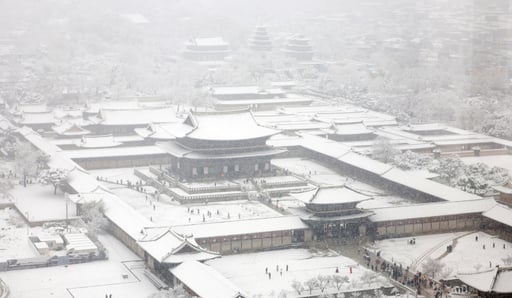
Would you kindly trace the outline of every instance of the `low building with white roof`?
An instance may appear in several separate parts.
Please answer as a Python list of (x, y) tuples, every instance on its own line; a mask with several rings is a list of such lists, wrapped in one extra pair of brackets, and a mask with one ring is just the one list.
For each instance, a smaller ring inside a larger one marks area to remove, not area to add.
[(299, 245), (312, 240), (312, 233), (308, 225), (303, 222), (298, 216), (282, 216), (278, 217), (262, 218), (210, 223), (173, 226), (172, 230), (183, 235), (191, 235), (201, 246), (213, 251), (217, 251), (223, 254), (227, 254), (244, 251), (253, 251), (269, 249), (274, 249)]
[(479, 297), (512, 297), (512, 267), (501, 267), (497, 266), (491, 269), (477, 272), (467, 273), (458, 273), (456, 276), (460, 281), (476, 291)]
[(215, 269), (202, 263), (195, 261), (187, 261), (170, 270), (174, 277), (173, 282), (175, 286), (180, 284), (184, 285), (186, 289), (191, 295), (203, 298), (215, 298), (219, 297), (228, 298), (248, 298), (249, 296), (240, 289), (223, 275)]
[(502, 238), (512, 242), (512, 208), (508, 206), (501, 204), (497, 204), (493, 207), (483, 213), (482, 215), (484, 218), (484, 227), (491, 230)]
[(482, 214), (497, 205), (495, 199), (477, 199), (477, 200), (442, 202), (394, 207), (378, 208), (370, 209), (374, 214), (369, 217), (369, 219), (373, 225), (372, 229), (376, 238), (387, 238), (453, 231), (460, 230), (469, 230), (480, 229), (483, 225), (483, 219)]

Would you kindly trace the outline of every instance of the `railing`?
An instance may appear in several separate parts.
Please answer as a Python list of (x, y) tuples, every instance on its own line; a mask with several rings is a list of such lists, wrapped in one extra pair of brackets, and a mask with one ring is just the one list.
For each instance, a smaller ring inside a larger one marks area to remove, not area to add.
[(155, 287), (159, 290), (164, 289), (168, 289), (168, 285), (155, 275), (149, 271), (148, 270), (144, 270), (144, 274)]

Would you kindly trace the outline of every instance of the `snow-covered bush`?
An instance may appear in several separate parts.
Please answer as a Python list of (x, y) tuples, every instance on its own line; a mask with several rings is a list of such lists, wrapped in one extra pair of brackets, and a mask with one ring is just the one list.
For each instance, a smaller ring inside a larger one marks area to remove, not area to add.
[(425, 169), (433, 162), (433, 158), (429, 156), (422, 154), (417, 153), (410, 151), (405, 151), (405, 152), (395, 155), (392, 162), (397, 167), (401, 169), (407, 170), (418, 169)]

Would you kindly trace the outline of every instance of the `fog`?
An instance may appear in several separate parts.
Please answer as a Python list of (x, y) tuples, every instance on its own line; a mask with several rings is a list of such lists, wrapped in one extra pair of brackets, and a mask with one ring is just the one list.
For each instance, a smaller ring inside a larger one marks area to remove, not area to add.
[[(257, 24), (267, 26), (277, 52), (291, 34), (302, 34), (311, 40), (317, 61), (333, 63), (324, 74), (313, 74), (318, 80), (310, 83), (337, 96), (356, 99), (360, 104), (387, 110), (407, 121), (418, 122), (439, 120), (502, 137), (510, 137), (512, 133), (499, 122), (510, 113), (508, 109), (497, 111), (503, 105), (510, 88), (510, 5), (509, 1), (315, 1), (204, 1), (37, 1), (1, 1), (0, 31), (2, 44), (9, 49), (11, 56), (3, 57), (2, 72), (4, 79), (18, 81), (31, 78), (25, 91), (47, 99), (60, 90), (71, 89), (86, 93), (92, 90), (111, 91), (113, 86), (127, 93), (134, 91), (153, 94), (188, 93), (178, 87), (186, 82), (199, 80), (205, 76), (205, 71), (188, 69), (190, 78), (177, 80), (176, 75), (183, 67), (180, 58), (185, 42), (191, 38), (220, 36), (231, 44), (233, 67), (239, 71), (261, 61), (247, 51), (247, 40)], [(253, 69), (246, 69), (239, 80), (247, 84), (254, 83)], [(284, 61), (274, 54), (265, 58), (276, 66)], [(5, 88), (1, 91), (8, 100), (14, 96), (12, 90)], [(213, 83), (231, 84), (237, 83), (222, 77)]]
[[(0, 272), (0, 297), (34, 297), (123, 297), (178, 298), (321, 297), (390, 297), (398, 293), (425, 293), (428, 298), (462, 291), (470, 297), (489, 292), (512, 293), (509, 281), (496, 282), (504, 266), (511, 266), (512, 170), (512, 0), (0, 0)], [(494, 289), (482, 290), (472, 275), (492, 271)], [(459, 280), (447, 287), (441, 279)]]

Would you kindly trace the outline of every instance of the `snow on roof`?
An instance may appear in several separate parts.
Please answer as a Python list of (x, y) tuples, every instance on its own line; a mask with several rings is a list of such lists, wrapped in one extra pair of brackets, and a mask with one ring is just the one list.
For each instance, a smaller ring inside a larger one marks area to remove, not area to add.
[(100, 109), (100, 123), (103, 125), (140, 125), (154, 123), (162, 123), (181, 122), (182, 120), (177, 118), (174, 110), (169, 107), (161, 107), (157, 108), (149, 108), (127, 109), (118, 110)]
[(309, 149), (337, 159), (340, 161), (350, 165), (378, 175), (390, 181), (433, 196), (446, 201), (460, 201), (481, 199), (479, 196), (465, 192), (461, 190), (438, 183), (393, 167), (393, 166), (386, 164), (354, 152), (350, 152), (351, 147), (315, 136), (308, 135), (304, 135), (302, 146)]
[(66, 183), (78, 193), (90, 193), (94, 192), (98, 190), (107, 190), (101, 186), (95, 178), (86, 171), (78, 168), (74, 168), (67, 174), (66, 179)]
[(106, 148), (90, 149), (68, 150), (63, 153), (67, 156), (72, 159), (102, 158), (113, 157), (139, 156), (152, 155), (164, 155), (168, 153), (160, 148), (156, 146), (138, 146), (136, 147), (122, 147)]
[(137, 101), (131, 100), (127, 101), (125, 100), (119, 101), (110, 101), (95, 103), (88, 103), (86, 107), (86, 112), (90, 114), (94, 114), (98, 113), (102, 110), (106, 109), (115, 110), (138, 109), (140, 108)]
[(271, 104), (274, 105), (306, 105), (311, 103), (314, 99), (303, 97), (296, 96), (294, 97), (288, 97), (266, 98), (240, 99), (236, 99), (222, 100), (219, 99), (215, 100), (215, 105), (219, 107), (234, 107), (242, 105), (247, 106), (252, 106), (257, 107)]
[(149, 138), (159, 140), (169, 140), (174, 139), (177, 137), (182, 137), (191, 131), (192, 127), (186, 124), (182, 123), (160, 123), (158, 124), (151, 124), (145, 128), (135, 129), (135, 132), (140, 136), (145, 138)]
[(372, 199), (370, 197), (363, 195), (343, 186), (330, 186), (328, 187), (321, 187), (303, 192), (297, 193), (291, 193), (292, 196), (308, 204), (336, 204), (351, 203), (360, 202), (365, 200)]
[(102, 201), (104, 205), (104, 215), (114, 224), (130, 236), (134, 241), (141, 237), (141, 232), (145, 228), (152, 227), (155, 225), (151, 221), (142, 215), (125, 202), (115, 195), (111, 193), (102, 190), (98, 190), (92, 193), (81, 193), (76, 196), (82, 202), (95, 202)]
[(477, 200), (481, 198), (480, 196), (476, 195), (436, 182), (420, 177), (399, 169), (393, 168), (382, 175), (382, 177), (390, 181), (406, 186), (410, 188), (433, 196), (448, 201), (458, 201)]
[(393, 207), (377, 208), (371, 209), (375, 214), (369, 217), (370, 220), (374, 222), (380, 222), (402, 220), (416, 218), (422, 218), (444, 216), (460, 214), (481, 213), (491, 208), (498, 203), (492, 199), (477, 199), (479, 200), (474, 200), (454, 202), (443, 202), (419, 204), (411, 205), (407, 206)]
[(281, 154), (287, 151), (283, 149), (268, 149), (266, 150), (260, 150), (256, 151), (244, 152), (224, 154), (210, 154), (202, 152), (191, 152), (184, 155), (181, 157), (192, 159), (202, 159), (206, 160), (219, 159), (232, 159), (252, 157), (256, 157), (271, 156)]
[(79, 140), (75, 141), (75, 145), (82, 148), (103, 148), (116, 147), (122, 145), (122, 143), (117, 141), (116, 138), (115, 139), (113, 135), (96, 135), (92, 136), (84, 136)]
[(285, 94), (285, 91), (279, 88), (261, 88), (258, 86), (255, 85), (251, 86), (221, 86), (212, 88), (212, 93), (214, 96), (219, 95), (237, 95), (244, 94), (242, 95), (249, 94), (268, 94), (270, 98), (271, 96)]
[(455, 276), (464, 283), (471, 287), (476, 289), (482, 292), (492, 292), (504, 294), (508, 294), (512, 293), (512, 267), (496, 267), (489, 270), (479, 272), (471, 273), (459, 273)]
[(66, 121), (58, 125), (52, 126), (52, 130), (58, 134), (58, 135), (75, 136), (79, 136), (87, 134), (90, 134), (90, 131), (83, 128), (75, 123), (69, 122), (70, 121)]
[(66, 249), (69, 250), (71, 249), (77, 252), (85, 250), (95, 250), (98, 248), (97, 247), (85, 234), (81, 233), (72, 233), (68, 234), (63, 235), (67, 242)]
[(55, 168), (67, 170), (71, 170), (74, 168), (81, 168), (80, 166), (63, 154), (62, 149), (44, 139), (37, 133), (30, 128), (25, 126), (17, 130), (23, 137), (42, 152), (51, 157), (47, 165), (51, 168)]
[(499, 293), (512, 293), (512, 268), (504, 269), (506, 268), (500, 268), (498, 271), (498, 275), (496, 279), (494, 284), (493, 291)]
[(195, 38), (188, 41), (187, 43), (193, 44), (199, 46), (225, 46), (230, 45), (221, 37), (209, 37), (207, 38)]
[(289, 136), (280, 134), (270, 138), (267, 142), (268, 146), (279, 147), (296, 147), (301, 145), (302, 140), (300, 137), (296, 136)]
[(187, 261), (174, 268), (169, 269), (172, 274), (196, 294), (200, 297), (205, 298), (216, 298), (220, 297), (227, 298), (244, 298), (249, 296), (241, 291), (241, 290), (218, 271), (211, 267), (202, 263), (195, 261)]
[(215, 253), (210, 252), (200, 247), (193, 239), (178, 234), (166, 227), (167, 228), (144, 228), (142, 235), (137, 242), (142, 248), (160, 263), (181, 263), (184, 261), (192, 259), (193, 260), (202, 261), (211, 259), (221, 256)]
[(244, 111), (220, 112), (209, 112), (201, 113), (191, 112), (186, 121), (192, 122), (193, 129), (185, 136), (189, 138), (207, 140), (242, 140), (266, 137), (279, 133), (280, 131), (262, 126), (261, 126), (256, 122), (252, 114), (248, 109)]
[(313, 136), (305, 134), (301, 136), (303, 137), (300, 145), (306, 148), (323, 154), (337, 159), (347, 153), (352, 149), (350, 147), (334, 141)]
[(326, 123), (317, 122), (309, 121), (305, 121), (303, 122), (278, 123), (273, 124), (269, 125), (276, 128), (280, 130), (295, 131), (314, 130), (325, 129), (329, 127), (330, 125)]
[(495, 206), (483, 213), (483, 216), (489, 218), (493, 220), (509, 226), (510, 227), (512, 227), (512, 209), (509, 207), (502, 204), (497, 204)]
[(504, 186), (493, 186), (492, 188), (501, 193), (508, 194), (512, 194), (512, 188)]
[(199, 224), (176, 226), (172, 227), (173, 230), (181, 234), (193, 235), (197, 239), (202, 238), (217, 237), (233, 235), (239, 235), (287, 230), (308, 229), (309, 227), (296, 216), (280, 216), (282, 217), (259, 218), (244, 220), (238, 220), (222, 222)]
[(54, 123), (57, 121), (53, 113), (54, 112), (52, 112), (30, 113), (24, 112), (21, 118), (18, 122), (23, 125), (37, 124), (41, 124)]
[(433, 123), (429, 124), (421, 124), (409, 125), (401, 127), (401, 129), (408, 131), (416, 132), (418, 131), (422, 132), (423, 131), (442, 130), (445, 130), (446, 128), (447, 127), (443, 124), (439, 123)]
[(355, 135), (368, 134), (373, 132), (374, 131), (368, 129), (361, 121), (360, 123), (344, 124), (336, 125), (335, 128), (335, 134), (340, 135)]
[(352, 166), (359, 168), (378, 175), (381, 175), (391, 170), (394, 166), (389, 165), (373, 159), (354, 152), (348, 152), (348, 153), (338, 158), (341, 161)]
[(38, 113), (49, 112), (48, 106), (45, 104), (19, 104), (14, 107), (15, 110), (26, 113)]

